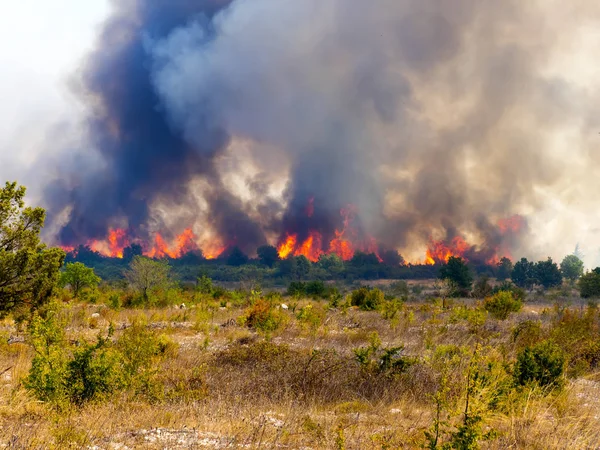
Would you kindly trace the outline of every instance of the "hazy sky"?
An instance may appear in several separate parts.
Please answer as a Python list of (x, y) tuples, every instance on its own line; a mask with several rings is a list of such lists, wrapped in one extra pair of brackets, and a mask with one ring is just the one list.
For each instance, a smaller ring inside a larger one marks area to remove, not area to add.
[(47, 127), (59, 119), (76, 115), (77, 104), (70, 95), (66, 86), (69, 75), (73, 73), (82, 57), (92, 45), (99, 25), (108, 13), (108, 0), (26, 0), (10, 1), (4, 0), (0, 16), (0, 104), (0, 178), (15, 179), (21, 175), (13, 167), (19, 160), (31, 158), (32, 153), (36, 151)]

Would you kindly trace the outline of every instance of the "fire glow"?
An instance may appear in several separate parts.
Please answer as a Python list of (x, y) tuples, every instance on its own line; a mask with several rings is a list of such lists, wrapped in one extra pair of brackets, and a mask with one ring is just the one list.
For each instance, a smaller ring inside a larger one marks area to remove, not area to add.
[[(343, 208), (340, 212), (343, 222), (342, 228), (334, 231), (334, 236), (325, 247), (323, 236), (320, 232), (313, 230), (310, 231), (308, 237), (299, 243), (297, 234), (286, 233), (278, 248), (279, 258), (284, 259), (291, 255), (298, 256), (302, 255), (313, 262), (317, 262), (322, 255), (329, 254), (327, 255), (335, 254), (345, 261), (352, 259), (356, 251), (375, 254), (380, 261), (378, 246), (375, 239), (369, 236), (360, 239), (358, 231), (353, 225), (357, 211), (353, 205), (349, 205), (347, 208)], [(314, 213), (314, 198), (311, 198), (306, 208), (306, 213), (308, 218), (312, 217)]]
[[(169, 244), (160, 233), (156, 233), (154, 237), (154, 241), (152, 245), (145, 244), (136, 239), (131, 239), (126, 229), (116, 229), (109, 229), (106, 240), (91, 240), (86, 243), (85, 246), (105, 257), (116, 258), (122, 259), (124, 257), (125, 249), (135, 244), (141, 245), (143, 256), (157, 259), (168, 258), (177, 259), (189, 253), (199, 251), (200, 247), (197, 242), (198, 240), (194, 233), (190, 228), (186, 229), (180, 234)], [(218, 258), (226, 248), (218, 243), (204, 246), (203, 251), (204, 257), (209, 260)], [(62, 248), (67, 252), (73, 252), (77, 249), (72, 246), (63, 246)]]

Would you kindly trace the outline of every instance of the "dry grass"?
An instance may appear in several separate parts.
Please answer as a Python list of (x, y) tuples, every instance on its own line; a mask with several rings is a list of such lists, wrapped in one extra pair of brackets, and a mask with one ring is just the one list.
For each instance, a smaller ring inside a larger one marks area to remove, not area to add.
[[(80, 304), (68, 306), (68, 334), (71, 339), (93, 339), (98, 332), (105, 332), (111, 322), (117, 327), (116, 338), (134, 321), (142, 318), (150, 329), (167, 335), (178, 344), (178, 349), (163, 362), (158, 374), (165, 396), (161, 400), (148, 401), (125, 392), (114, 396), (110, 402), (90, 404), (60, 412), (32, 398), (20, 383), (29, 370), (33, 355), (30, 346), (20, 341), (24, 335), (9, 318), (0, 324), (0, 446), (13, 449), (80, 448), (98, 449), (279, 448), (344, 449), (419, 448), (425, 443), (424, 432), (431, 428), (435, 410), (431, 398), (439, 387), (440, 362), (435, 359), (436, 350), (448, 345), (472, 350), (477, 344), (493, 350), (493, 357), (512, 362), (518, 350), (511, 333), (516, 324), (525, 320), (539, 320), (545, 333), (550, 333), (557, 320), (552, 304), (529, 305), (503, 323), (489, 318), (481, 325), (456, 316), (462, 302), (455, 302), (448, 311), (428, 301), (407, 304), (395, 320), (384, 319), (379, 312), (364, 312), (353, 309), (328, 310), (320, 326), (310, 328), (297, 321), (294, 311), (283, 312), (291, 317), (286, 326), (266, 336), (238, 325), (237, 318), (244, 313), (244, 308), (174, 308), (115, 311), (105, 306)], [(547, 394), (534, 390), (519, 393), (505, 401), (502, 409), (485, 413), (485, 428), (497, 430), (496, 438), (481, 443), (481, 448), (583, 449), (600, 447), (600, 385), (597, 374), (586, 373), (569, 380), (562, 392)], [(382, 347), (405, 346), (405, 354), (416, 357), (419, 362), (397, 376), (380, 376), (359, 367), (352, 350), (368, 346), (374, 332), (380, 337)], [(461, 385), (470, 356), (468, 350), (456, 362), (449, 364), (452, 392), (460, 406)], [(450, 406), (447, 412), (456, 420), (460, 420), (460, 411)], [(296, 308), (296, 312), (310, 301), (302, 300)], [(475, 309), (474, 301), (468, 301), (467, 310)]]

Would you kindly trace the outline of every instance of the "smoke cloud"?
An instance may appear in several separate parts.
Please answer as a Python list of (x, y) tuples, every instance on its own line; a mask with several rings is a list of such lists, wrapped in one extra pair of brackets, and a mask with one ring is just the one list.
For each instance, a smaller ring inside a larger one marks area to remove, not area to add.
[[(303, 239), (315, 229), (328, 241), (344, 221), (339, 211), (351, 204), (357, 209), (356, 227), (385, 246), (411, 254), (430, 240), (464, 236), (486, 256), (499, 248), (521, 255), (545, 256), (550, 252), (532, 232), (542, 226), (567, 236), (566, 225), (554, 226), (551, 218), (579, 198), (578, 212), (592, 204), (587, 190), (598, 185), (591, 173), (598, 171), (596, 116), (598, 92), (587, 78), (574, 76), (564, 65), (577, 69), (576, 48), (592, 37), (591, 30), (600, 17), (600, 8), (592, 2), (575, 1), (566, 9), (557, 2), (484, 1), (334, 0), (189, 0), (167, 1), (132, 0), (117, 3), (79, 77), (78, 93), (89, 108), (86, 130), (90, 151), (76, 166), (66, 167), (48, 192), (47, 202), (56, 220), (67, 208), (71, 213), (57, 236), (61, 243), (74, 244), (105, 237), (109, 226), (125, 226), (144, 239), (153, 231), (185, 224), (210, 231), (224, 243), (239, 245), (248, 252), (291, 231)], [(503, 236), (499, 222), (518, 214), (531, 220), (519, 235)], [(575, 176), (579, 179), (570, 190), (564, 189)], [(569, 252), (577, 238), (560, 248)], [(311, 215), (305, 213), (309, 202), (315, 209)]]

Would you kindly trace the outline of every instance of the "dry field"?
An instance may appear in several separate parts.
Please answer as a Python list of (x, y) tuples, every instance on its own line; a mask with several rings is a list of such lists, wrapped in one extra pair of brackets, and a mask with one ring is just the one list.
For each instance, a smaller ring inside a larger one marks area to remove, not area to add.
[[(325, 301), (282, 299), (272, 301), (276, 327), (267, 331), (246, 326), (240, 319), (251, 306), (201, 301), (182, 309), (175, 307), (151, 309), (112, 309), (106, 306), (77, 303), (65, 304), (61, 313), (66, 322), (68, 342), (76, 348), (81, 339), (92, 342), (99, 333), (106, 336), (110, 323), (116, 330), (110, 339), (116, 341), (135, 324), (168, 343), (166, 352), (154, 362), (150, 392), (121, 390), (106, 398), (60, 408), (38, 400), (23, 385), (35, 354), (26, 330), (8, 317), (0, 326), (0, 447), (14, 449), (76, 448), (97, 449), (223, 449), (227, 448), (352, 449), (442, 448), (443, 441), (449, 443), (464, 422), (464, 411), (480, 419), (474, 428), (479, 435), (477, 448), (585, 449), (600, 448), (600, 386), (595, 355), (585, 360), (581, 342), (597, 340), (599, 313), (593, 306), (562, 308), (550, 302), (526, 303), (523, 309), (503, 321), (492, 318), (473, 300), (447, 302), (444, 308), (439, 301), (418, 299), (378, 311), (362, 311), (342, 304), (334, 308)], [(511, 373), (518, 352), (546, 338), (555, 341), (568, 353), (563, 388), (545, 388), (532, 384), (515, 388)], [(383, 367), (385, 349), (404, 347), (392, 359), (406, 365)], [(436, 416), (440, 419), (437, 447), (433, 446), (435, 427)], [(538, 325), (518, 328), (525, 320)]]

